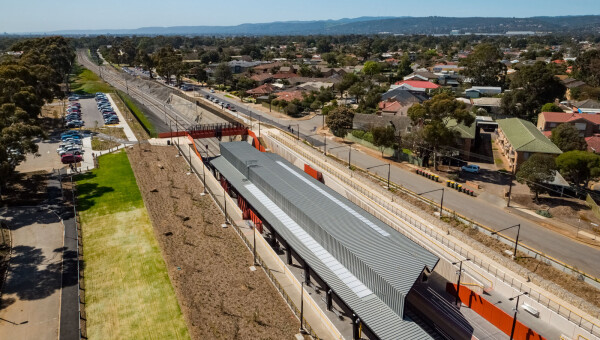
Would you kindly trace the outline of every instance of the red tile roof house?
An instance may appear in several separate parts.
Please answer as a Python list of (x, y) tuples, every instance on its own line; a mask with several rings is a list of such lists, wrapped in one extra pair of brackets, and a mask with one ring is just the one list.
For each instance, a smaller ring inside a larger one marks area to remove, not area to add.
[(257, 74), (254, 74), (249, 78), (255, 81), (259, 84), (261, 85), (265, 83), (267, 83), (273, 80), (273, 75), (272, 75), (269, 73), (261, 73)]
[(395, 115), (406, 116), (406, 112), (408, 108), (406, 108), (400, 103), (396, 101), (382, 101), (378, 104), (378, 108), (380, 111), (382, 116), (383, 115)]
[(587, 151), (592, 152), (599, 154), (600, 154), (600, 134), (595, 134), (595, 135), (588, 137), (584, 138), (587, 144)]
[(264, 84), (262, 85), (257, 87), (253, 89), (247, 91), (247, 95), (248, 94), (255, 98), (258, 97), (271, 94), (277, 90), (277, 87), (274, 86), (270, 84)]
[(577, 113), (551, 112), (541, 112), (538, 116), (537, 128), (549, 137), (551, 134), (551, 130), (563, 123), (573, 124), (583, 137), (590, 137), (596, 134), (600, 133), (600, 115), (593, 114)]
[(425, 92), (429, 92), (440, 87), (440, 85), (428, 81), (410, 80), (406, 80), (404, 81), (400, 81), (395, 83), (392, 87), (394, 88), (398, 88), (400, 87), (408, 89), (406, 90)]
[(283, 100), (289, 102), (294, 101), (292, 100), (297, 99), (301, 101), (303, 100), (303, 95), (306, 91), (296, 90), (293, 90), (289, 91), (283, 91), (276, 94), (278, 100)]

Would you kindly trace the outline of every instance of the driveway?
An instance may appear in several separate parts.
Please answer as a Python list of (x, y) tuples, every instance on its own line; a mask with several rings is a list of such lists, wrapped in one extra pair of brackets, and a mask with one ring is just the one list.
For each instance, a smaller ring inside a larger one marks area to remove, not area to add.
[[(67, 268), (77, 264), (73, 261), (63, 263), (63, 226), (58, 216), (46, 208), (30, 207), (16, 207), (3, 210), (2, 215), (11, 229), (13, 249), (2, 297), (2, 304), (0, 308), (0, 340), (29, 339), (35, 340), (58, 339), (61, 301), (61, 288), (63, 284), (62, 272)], [(64, 254), (65, 258), (70, 254)]]

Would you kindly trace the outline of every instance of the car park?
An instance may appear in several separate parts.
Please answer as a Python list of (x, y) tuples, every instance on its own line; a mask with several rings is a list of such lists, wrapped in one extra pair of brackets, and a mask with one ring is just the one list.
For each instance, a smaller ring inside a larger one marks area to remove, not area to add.
[(462, 172), (463, 171), (471, 173), (479, 173), (480, 169), (481, 168), (477, 165), (471, 164), (463, 166), (461, 168)]

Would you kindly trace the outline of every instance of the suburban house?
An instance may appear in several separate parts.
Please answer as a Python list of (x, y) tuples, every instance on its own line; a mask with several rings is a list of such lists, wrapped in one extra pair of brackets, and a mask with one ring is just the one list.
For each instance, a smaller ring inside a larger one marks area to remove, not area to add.
[[(449, 119), (445, 126), (450, 129), (459, 133), (456, 143), (457, 144), (456, 149), (460, 150), (460, 152), (465, 160), (469, 160), (471, 151), (474, 146), (475, 141), (477, 134), (477, 123), (473, 122), (470, 127), (464, 124), (460, 123), (453, 119)], [(457, 154), (456, 156), (461, 156)]]
[(571, 102), (571, 107), (573, 108), (573, 112), (580, 113), (600, 114), (600, 104), (597, 100), (591, 99), (587, 99), (587, 100)]
[(264, 84), (252, 89), (246, 91), (247, 94), (255, 98), (262, 96), (268, 95), (274, 93), (278, 88), (271, 84)]
[(269, 73), (259, 73), (251, 76), (250, 79), (254, 80), (255, 81), (259, 84), (261, 85), (265, 83), (271, 82), (273, 80), (273, 76)]
[(488, 112), (494, 114), (500, 113), (501, 99), (502, 98), (485, 97), (483, 98), (475, 98), (471, 99), (471, 101), (472, 105), (481, 108), (485, 109)]
[(497, 121), (498, 125), (498, 137), (496, 141), (501, 152), (508, 160), (510, 166), (516, 169), (533, 154), (547, 154), (555, 156), (563, 152), (545, 136), (533, 123), (517, 118), (502, 119)]
[(590, 137), (596, 134), (600, 133), (600, 115), (590, 114), (555, 112), (543, 112), (538, 115), (538, 122), (537, 126), (539, 130), (543, 132), (546, 136), (550, 137), (552, 130), (561, 124), (566, 123), (574, 125), (577, 130), (579, 131), (581, 136), (586, 137)]
[(502, 89), (501, 87), (479, 86), (473, 86), (465, 91), (465, 95), (469, 98), (478, 98), (482, 96), (482, 95), (489, 96), (497, 95), (502, 93)]
[[(228, 62), (228, 65), (233, 73), (236, 74), (242, 73), (246, 71), (251, 68), (253, 68), (259, 65), (263, 64), (263, 62), (259, 61), (254, 61), (250, 62), (241, 60), (233, 60)], [(212, 64), (208, 66), (210, 67), (214, 66)], [(215, 65), (215, 69), (216, 67), (218, 65)]]
[(425, 81), (434, 82), (438, 80), (438, 76), (431, 72), (427, 71), (416, 71), (404, 77), (403, 80), (412, 80)]
[(301, 101), (304, 97), (305, 91), (296, 89), (297, 90), (290, 90), (279, 92), (275, 94), (277, 96), (277, 100), (281, 100), (289, 102), (291, 102), (296, 99)]
[(428, 81), (416, 80), (408, 80), (406, 81), (400, 81), (391, 86), (390, 89), (394, 89), (401, 88), (406, 90), (424, 92), (429, 92), (433, 90), (437, 89), (441, 86)]
[(383, 115), (395, 115), (406, 116), (409, 108), (418, 103), (421, 103), (429, 98), (424, 92), (415, 92), (407, 90), (403, 88), (397, 88), (392, 90), (391, 90), (382, 95), (382, 101), (378, 105), (379, 112)]
[(276, 70), (283, 66), (283, 62), (273, 62), (275, 63), (271, 63), (259, 65), (254, 67), (253, 70), (257, 73), (275, 73)]

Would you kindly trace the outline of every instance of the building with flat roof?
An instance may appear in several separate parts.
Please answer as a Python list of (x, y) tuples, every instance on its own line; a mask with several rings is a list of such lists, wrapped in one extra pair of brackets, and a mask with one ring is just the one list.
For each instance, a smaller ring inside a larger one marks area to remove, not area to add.
[(314, 178), (316, 178), (299, 169), (277, 154), (260, 152), (245, 142), (220, 143), (221, 156), (211, 160), (210, 165), (227, 193), (238, 200), (238, 204), (246, 216), (250, 215), (260, 231), (264, 227), (285, 250), (288, 265), (295, 259), (304, 268), (304, 280), (309, 283), (313, 280), (325, 289), (328, 310), (334, 302), (352, 318), (354, 331), (358, 335), (358, 328), (370, 339), (428, 339), (433, 338), (412, 317), (407, 299), (414, 285), (426, 279), (428, 274), (438, 264), (439, 258)]

